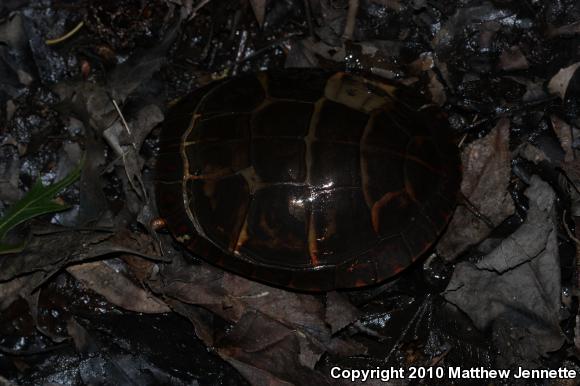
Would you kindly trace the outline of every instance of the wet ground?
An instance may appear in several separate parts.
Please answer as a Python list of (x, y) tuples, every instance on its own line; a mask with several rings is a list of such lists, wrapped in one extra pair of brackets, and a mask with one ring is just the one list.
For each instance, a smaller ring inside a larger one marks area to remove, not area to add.
[[(14, 0), (0, 2), (0, 384), (49, 384), (352, 384), (332, 377), (331, 369), (430, 368), (434, 374), (420, 379), (401, 379), (398, 384), (489, 384), (487, 379), (448, 379), (448, 368), (529, 369), (566, 369), (580, 371), (578, 327), (577, 228), (580, 169), (577, 156), (580, 103), (580, 4), (572, 0), (473, 1), (323, 0), (178, 0), (99, 2)], [(444, 110), (459, 141), (463, 166), (462, 199), (447, 229), (432, 250), (402, 274), (380, 285), (361, 290), (313, 294), (297, 293), (257, 283), (220, 270), (187, 253), (165, 232), (156, 232), (151, 225), (157, 214), (153, 178), (160, 128), (172, 104), (194, 89), (226, 76), (285, 67), (315, 67), (369, 74), (410, 86)], [(511, 380), (505, 384), (553, 384), (554, 379)], [(51, 190), (49, 186), (68, 177), (68, 182)], [(446, 370), (440, 379), (436, 368)]]

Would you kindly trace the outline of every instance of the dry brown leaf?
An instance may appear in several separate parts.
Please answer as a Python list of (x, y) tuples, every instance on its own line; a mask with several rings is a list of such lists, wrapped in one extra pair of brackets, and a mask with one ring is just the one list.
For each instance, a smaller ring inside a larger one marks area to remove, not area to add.
[(260, 27), (263, 27), (264, 20), (265, 16), (266, 6), (267, 0), (249, 0), (253, 11), (257, 21)]
[(575, 159), (575, 155), (572, 146), (573, 140), (572, 129), (570, 125), (555, 115), (551, 115), (550, 119), (551, 119), (552, 126), (560, 142), (560, 144), (565, 153), (564, 162), (571, 162)]
[(580, 33), (580, 21), (577, 21), (563, 26), (557, 27), (549, 27), (548, 32), (548, 37), (569, 36), (575, 35)]
[(74, 342), (75, 348), (77, 352), (85, 354), (91, 352), (97, 351), (95, 345), (87, 331), (84, 327), (77, 322), (74, 318), (70, 318), (67, 322), (67, 332)]
[(504, 50), (501, 54), (499, 59), (500, 61), (499, 67), (503, 70), (507, 71), (516, 70), (521, 70), (529, 68), (529, 64), (526, 58), (518, 46), (513, 46), (508, 49)]
[(162, 261), (167, 259), (149, 253), (151, 249), (151, 240), (146, 236), (126, 231), (122, 231), (115, 234), (104, 232), (74, 231), (58, 226), (51, 226), (43, 223), (42, 226), (34, 226), (31, 232), (34, 236), (21, 253), (5, 255), (0, 261), (0, 281), (7, 281), (17, 277), (34, 273), (42, 273), (38, 276), (35, 276), (33, 288), (49, 278), (67, 266), (89, 260), (104, 259), (113, 254), (134, 254), (151, 260)]
[[(509, 133), (510, 123), (507, 118), (502, 118), (488, 135), (468, 145), (462, 154), (462, 161), (464, 173), (461, 188), (462, 193), (479, 212), (493, 223), (497, 225), (514, 212), (514, 205), (507, 188), (509, 183), (511, 155), (509, 149)], [(456, 210), (447, 231), (437, 245), (438, 252), (447, 259), (452, 260), (469, 247), (476, 244), (488, 236), (491, 230), (485, 222), (479, 219), (464, 206), (459, 206)]]
[[(254, 385), (293, 385), (312, 384), (321, 385), (328, 384), (328, 380), (320, 373), (314, 370), (314, 366), (325, 350), (309, 343), (300, 332), (288, 327), (281, 323), (258, 312), (249, 312), (241, 319), (224, 339), (217, 343), (218, 354), (237, 369)], [(305, 357), (304, 352), (310, 353)]]
[(548, 89), (550, 93), (560, 96), (561, 99), (565, 99), (566, 92), (570, 81), (572, 77), (580, 65), (580, 61), (562, 69), (555, 75), (551, 79), (548, 84)]
[[(9, 281), (0, 283), (0, 311), (1, 311), (7, 308), (23, 294), (30, 291), (30, 284), (34, 282), (30, 276), (24, 276), (16, 278)], [(37, 272), (36, 276), (43, 275)]]
[(163, 267), (162, 274), (164, 278), (162, 283), (156, 279), (149, 281), (152, 288), (168, 297), (190, 304), (200, 305), (218, 315), (225, 320), (234, 323), (239, 321), (246, 313), (258, 311), (285, 324), (300, 328), (306, 328), (312, 333), (316, 333), (318, 339), (325, 340), (330, 339), (330, 332), (323, 319), (324, 308), (320, 300), (314, 295), (294, 293), (249, 280), (237, 275), (228, 273), (205, 264), (201, 265), (192, 265), (185, 262), (181, 265), (176, 259), (171, 265)]
[(156, 297), (148, 291), (138, 286), (130, 280), (122, 273), (115, 270), (105, 262), (101, 261), (96, 261), (68, 267), (67, 271), (78, 280), (86, 286), (104, 297), (112, 303), (124, 309), (136, 312), (149, 313), (161, 313), (170, 312), (171, 310), (164, 302)]
[(428, 71), (429, 79), (429, 83), (428, 87), (432, 102), (440, 106), (442, 106), (446, 103), (447, 99), (445, 88), (438, 78), (434, 71), (430, 70)]
[(529, 143), (526, 143), (517, 150), (517, 154), (527, 160), (536, 164), (546, 161), (550, 161), (547, 155), (541, 150), (537, 147)]
[[(174, 310), (185, 316), (194, 324), (196, 331), (206, 343), (218, 348), (218, 354), (234, 366), (253, 384), (303, 384), (313, 377), (322, 377), (318, 380), (323, 383), (325, 378), (313, 370), (320, 357), (326, 352), (334, 352), (360, 354), (366, 352), (366, 348), (346, 340), (339, 336), (333, 338), (330, 323), (335, 331), (351, 323), (357, 316), (349, 302), (337, 294), (331, 296), (326, 308), (320, 296), (288, 291), (252, 281), (206, 264), (195, 265), (176, 256), (172, 264), (163, 266), (159, 273), (147, 282), (155, 292), (162, 294)], [(212, 313), (233, 325), (226, 336), (220, 339), (212, 318)], [(328, 321), (328, 312), (337, 320)]]
[(332, 46), (320, 40), (318, 41), (309, 38), (302, 40), (302, 44), (304, 51), (310, 52), (323, 58), (329, 60), (339, 62), (344, 61), (346, 54), (346, 50), (344, 46)]

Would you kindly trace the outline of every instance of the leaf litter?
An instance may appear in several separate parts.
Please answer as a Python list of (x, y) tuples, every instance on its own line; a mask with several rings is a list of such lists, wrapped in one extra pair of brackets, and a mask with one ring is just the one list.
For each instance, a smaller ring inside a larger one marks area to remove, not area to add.
[[(439, 253), (449, 259), (455, 258), (469, 247), (479, 243), (487, 237), (493, 229), (490, 225), (498, 225), (514, 212), (514, 203), (508, 191), (511, 166), (511, 155), (509, 149), (509, 135), (510, 123), (508, 118), (501, 118), (497, 124), (486, 136), (471, 143), (462, 151), (462, 162), (464, 174), (461, 186), (461, 191), (467, 202), (457, 208), (445, 234), (439, 242), (437, 246)], [(478, 214), (486, 219), (478, 218)]]
[(558, 251), (556, 213), (556, 197), (549, 185), (534, 175), (530, 187), (524, 191), (529, 200), (529, 208), (525, 222), (511, 235), (504, 240), (493, 250), (477, 262), (462, 262), (457, 264), (452, 279), (442, 296), (465, 312), (479, 329), (483, 330), (491, 327), (493, 336), (506, 366), (511, 366), (515, 364), (531, 367), (537, 366), (536, 361), (547, 353), (557, 351), (565, 341), (565, 336), (560, 326), (561, 318), (560, 307), (561, 287)]
[[(569, 288), (576, 297), (573, 235), (577, 213), (579, 170), (575, 153), (578, 119), (575, 48), (567, 37), (576, 35), (580, 8), (572, 1), (533, 2), (526, 5), (504, 2), (434, 2), (291, 0), (283, 2), (251, 1), (155, 1), (146, 3), (124, 0), (113, 9), (103, 2), (74, 12), (39, 1), (52, 11), (44, 15), (36, 5), (0, 6), (0, 75), (0, 158), (1, 213), (42, 175), (50, 181), (74, 159), (75, 149), (85, 149), (86, 157), (78, 189), (71, 189), (62, 198), (75, 209), (62, 215), (41, 217), (32, 227), (33, 239), (21, 253), (4, 256), (0, 263), (0, 372), (14, 382), (41, 383), (56, 379), (98, 383), (107, 378), (117, 383), (162, 384), (331, 384), (330, 367), (371, 368), (390, 366), (539, 367), (555, 364), (579, 368), (574, 350), (576, 303), (560, 301)], [(170, 103), (192, 89), (228, 74), (287, 66), (330, 68), (373, 73), (419, 89), (445, 110), (462, 143), (464, 172), (462, 191), (465, 198), (429, 260), (423, 260), (389, 282), (366, 290), (308, 294), (290, 292), (244, 279), (211, 266), (177, 248), (167, 235), (153, 233), (153, 167), (160, 124)], [(42, 353), (38, 362), (9, 354), (35, 349)], [(85, 25), (57, 44), (47, 45), (45, 40), (65, 35), (81, 22)], [(569, 175), (567, 184), (555, 186), (557, 169)], [(66, 229), (47, 224), (65, 221)]]

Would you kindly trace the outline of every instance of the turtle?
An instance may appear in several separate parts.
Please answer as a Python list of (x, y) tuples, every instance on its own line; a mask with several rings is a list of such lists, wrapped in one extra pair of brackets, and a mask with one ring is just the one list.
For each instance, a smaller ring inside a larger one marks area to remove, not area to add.
[(415, 89), (371, 76), (315, 69), (288, 69), (264, 71), (226, 78), (199, 88), (178, 102), (168, 113), (161, 131), (156, 169), (156, 201), (159, 212), (173, 236), (194, 255), (233, 273), (275, 286), (303, 291), (325, 291), (374, 285), (396, 275), (424, 254), (438, 238), (455, 209), (462, 173), (458, 148), (445, 113)]

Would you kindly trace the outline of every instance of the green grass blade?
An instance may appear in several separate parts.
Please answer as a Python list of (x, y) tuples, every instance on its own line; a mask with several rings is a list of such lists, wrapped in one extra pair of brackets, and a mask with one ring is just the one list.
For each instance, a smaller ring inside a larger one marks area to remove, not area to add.
[(0, 243), (0, 255), (7, 254), (19, 253), (20, 252), (24, 249), (25, 245), (25, 243), (23, 243), (15, 245), (10, 245), (2, 243)]
[(78, 179), (80, 175), (83, 163), (82, 162), (63, 179), (49, 186), (43, 186), (39, 178), (26, 195), (19, 201), (9, 208), (4, 217), (0, 219), (0, 243), (9, 231), (18, 225), (35, 217), (45, 214), (60, 211), (69, 208), (70, 206), (61, 204), (53, 200), (56, 195), (62, 190), (70, 185)]

